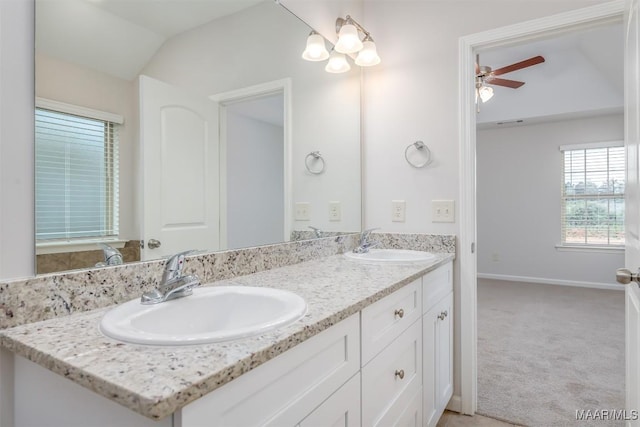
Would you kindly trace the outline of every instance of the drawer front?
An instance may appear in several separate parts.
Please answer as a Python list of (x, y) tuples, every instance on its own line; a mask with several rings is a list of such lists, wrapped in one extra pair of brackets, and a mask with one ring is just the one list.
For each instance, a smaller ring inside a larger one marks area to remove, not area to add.
[(421, 388), (412, 396), (408, 393), (404, 393), (388, 411), (383, 416), (378, 424), (379, 426), (402, 427), (422, 427), (423, 422), (422, 407), (422, 397)]
[(423, 301), (422, 306), (423, 314), (427, 312), (446, 295), (453, 290), (453, 280), (452, 263), (450, 262), (423, 276)]
[(179, 414), (179, 427), (203, 426), (240, 426), (295, 425), (309, 414), (358, 371), (360, 358), (359, 345), (359, 318), (356, 314), (304, 342), (205, 396), (184, 407)]
[(362, 426), (384, 426), (385, 414), (399, 401), (398, 405), (406, 404), (406, 399), (399, 399), (403, 396), (411, 397), (420, 390), (422, 379), (422, 364), (421, 355), (422, 351), (421, 328), (421, 321), (413, 324), (368, 364), (362, 370), (362, 399), (363, 403), (362, 420)]
[(362, 366), (366, 365), (369, 361), (422, 315), (421, 308), (421, 280), (419, 279), (388, 296), (365, 308), (362, 312)]
[(361, 427), (360, 414), (361, 414), (360, 399), (360, 374), (357, 374), (332, 395), (300, 423), (298, 427)]

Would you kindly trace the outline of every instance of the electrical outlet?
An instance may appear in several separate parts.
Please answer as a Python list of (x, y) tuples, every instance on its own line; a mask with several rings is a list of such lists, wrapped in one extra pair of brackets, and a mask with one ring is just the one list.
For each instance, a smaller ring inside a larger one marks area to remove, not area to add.
[(392, 200), (392, 222), (405, 222), (406, 206), (406, 202), (403, 200)]
[(432, 211), (433, 209), (432, 218), (433, 216), (432, 222), (455, 222), (455, 209), (453, 200), (432, 200)]
[(311, 213), (311, 204), (308, 202), (296, 202), (295, 205), (295, 221), (310, 221)]
[(330, 201), (329, 204), (329, 221), (341, 221), (341, 203), (338, 201)]

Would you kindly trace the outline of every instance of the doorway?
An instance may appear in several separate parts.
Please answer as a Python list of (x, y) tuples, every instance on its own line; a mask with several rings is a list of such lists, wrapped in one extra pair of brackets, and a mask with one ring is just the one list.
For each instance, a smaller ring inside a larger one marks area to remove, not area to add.
[(620, 20), (624, 10), (624, 2), (616, 1), (528, 22), (461, 38), (460, 43), (460, 151), (461, 155), (460, 170), (461, 191), (460, 204), (461, 225), (460, 229), (461, 305), (461, 409), (463, 413), (474, 414), (477, 409), (477, 285), (476, 222), (477, 218), (476, 197), (476, 107), (474, 97), (475, 87), (474, 72), (475, 52), (492, 47), (507, 46), (542, 37), (546, 37), (573, 29)]

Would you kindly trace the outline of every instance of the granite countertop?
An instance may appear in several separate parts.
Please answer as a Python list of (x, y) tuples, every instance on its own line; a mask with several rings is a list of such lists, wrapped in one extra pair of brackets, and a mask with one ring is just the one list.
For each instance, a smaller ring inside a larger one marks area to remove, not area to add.
[(308, 305), (308, 312), (302, 319), (290, 325), (262, 335), (220, 343), (183, 346), (149, 346), (123, 343), (106, 337), (99, 331), (99, 323), (107, 308), (24, 325), (0, 331), (0, 345), (97, 393), (149, 418), (160, 419), (324, 330), (454, 258), (454, 254), (437, 254), (436, 261), (408, 264), (368, 264), (337, 255), (207, 284), (218, 285), (262, 286), (289, 290), (303, 297)]

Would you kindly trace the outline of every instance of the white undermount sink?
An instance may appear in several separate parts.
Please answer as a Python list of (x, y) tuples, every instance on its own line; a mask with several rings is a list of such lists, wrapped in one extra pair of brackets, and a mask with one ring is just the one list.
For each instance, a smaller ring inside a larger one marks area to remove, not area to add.
[(391, 249), (371, 249), (365, 253), (355, 253), (351, 251), (344, 253), (347, 258), (363, 261), (379, 263), (402, 263), (423, 262), (435, 260), (436, 256), (429, 252), (411, 250)]
[(138, 299), (124, 303), (107, 312), (103, 317), (100, 326), (101, 331), (109, 337), (130, 343), (160, 345), (186, 345), (219, 342), (261, 334), (292, 323), (304, 316), (307, 310), (305, 299), (289, 291), (270, 288), (237, 286), (213, 286), (194, 289), (192, 295), (152, 305), (142, 305)]

